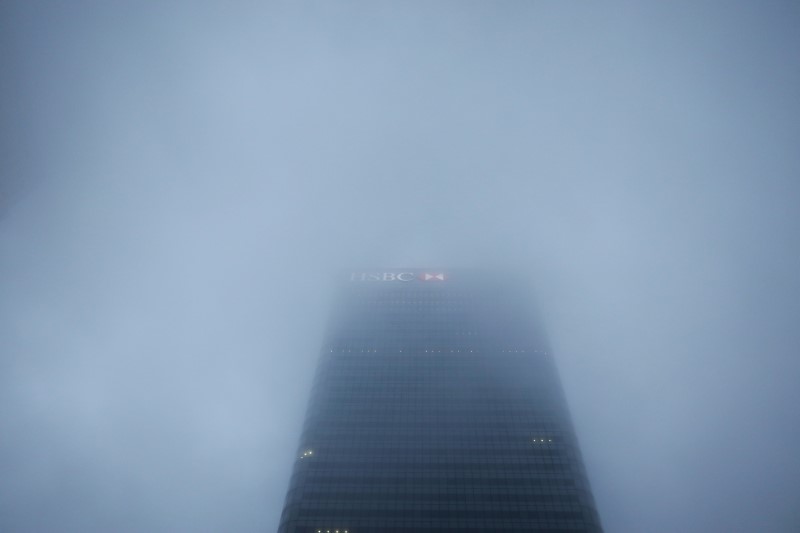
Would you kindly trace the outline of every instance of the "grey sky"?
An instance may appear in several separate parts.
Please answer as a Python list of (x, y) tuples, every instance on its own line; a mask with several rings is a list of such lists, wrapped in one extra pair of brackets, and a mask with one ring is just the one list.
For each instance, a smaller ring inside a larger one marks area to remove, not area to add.
[(0, 226), (0, 531), (273, 531), (277, 524), (326, 315), (331, 272), (346, 265), (494, 266), (526, 269), (536, 285), (606, 531), (626, 533), (791, 532), (800, 530), (800, 391), (800, 106), (800, 6), (795, 2), (392, 2), (149, 2), (7, 2), (0, 6), (0, 150), (3, 160)]

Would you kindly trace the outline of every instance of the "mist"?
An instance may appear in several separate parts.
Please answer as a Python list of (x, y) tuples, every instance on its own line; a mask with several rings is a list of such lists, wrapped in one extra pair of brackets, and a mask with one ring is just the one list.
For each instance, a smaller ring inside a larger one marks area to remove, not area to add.
[(609, 533), (800, 531), (800, 409), (800, 105), (800, 6), (793, 2), (670, 2), (662, 4), (562, 2), (179, 2), (6, 2), (0, 7), (2, 197), (0, 213), (0, 527), (4, 531), (275, 531), (278, 523), (328, 313), (333, 275), (344, 267), (434, 266), (524, 271), (533, 285), (563, 382), (603, 525)]

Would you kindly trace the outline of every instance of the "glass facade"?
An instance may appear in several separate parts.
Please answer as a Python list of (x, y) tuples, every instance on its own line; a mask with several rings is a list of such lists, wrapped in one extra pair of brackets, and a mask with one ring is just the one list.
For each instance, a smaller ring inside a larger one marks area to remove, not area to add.
[(321, 356), (279, 528), (280, 533), (319, 533), (505, 531), (596, 533), (602, 531), (553, 361), (520, 285), (480, 272), (406, 270), (348, 273), (338, 298)]

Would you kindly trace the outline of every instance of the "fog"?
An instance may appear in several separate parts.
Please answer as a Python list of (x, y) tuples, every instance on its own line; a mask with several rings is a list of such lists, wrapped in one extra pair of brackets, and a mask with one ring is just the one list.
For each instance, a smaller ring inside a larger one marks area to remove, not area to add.
[(523, 270), (535, 286), (604, 526), (609, 533), (790, 532), (800, 530), (800, 361), (800, 105), (800, 6), (793, 2), (434, 2), (6, 2), (0, 8), (2, 194), (0, 221), (0, 531), (275, 531), (278, 523), (330, 302), (333, 272), (349, 266), (441, 266)]

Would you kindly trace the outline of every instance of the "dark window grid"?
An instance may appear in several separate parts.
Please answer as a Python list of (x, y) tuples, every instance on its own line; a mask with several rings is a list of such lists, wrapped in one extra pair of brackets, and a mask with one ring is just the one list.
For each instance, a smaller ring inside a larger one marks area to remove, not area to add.
[[(575, 492), (564, 492), (559, 494), (542, 492), (535, 493), (509, 492), (479, 492), (466, 490), (458, 492), (452, 491), (443, 492), (429, 491), (405, 491), (394, 489), (383, 491), (372, 491), (366, 490), (332, 493), (325, 491), (316, 491), (312, 489), (303, 492), (302, 497), (309, 501), (320, 501), (332, 499), (346, 501), (377, 500), (404, 501), (421, 499), (432, 502), (459, 502), (471, 505), (492, 505), (502, 502), (516, 502), (528, 504), (555, 504), (581, 507), (582, 499)], [(291, 490), (289, 496), (293, 498), (297, 491)]]
[(388, 499), (369, 498), (340, 500), (314, 499), (309, 498), (297, 504), (302, 514), (307, 515), (304, 510), (312, 508), (323, 510), (342, 509), (362, 509), (366, 508), (377, 510), (450, 510), (469, 509), (479, 511), (495, 511), (499, 512), (516, 511), (535, 511), (547, 513), (571, 513), (575, 518), (579, 517), (590, 521), (594, 519), (592, 513), (588, 512), (583, 506), (572, 504), (555, 504), (535, 502), (512, 501), (508, 500), (503, 501), (485, 502), (474, 500), (440, 502), (428, 500), (422, 498)]
[(434, 520), (471, 519), (477, 518), (481, 519), (498, 520), (503, 519), (564, 520), (584, 521), (584, 513), (571, 511), (558, 511), (507, 509), (500, 508), (485, 510), (470, 509), (464, 507), (449, 509), (432, 509), (414, 508), (413, 510), (401, 509), (347, 508), (349, 509), (302, 507), (303, 516), (310, 518), (324, 518), (328, 520), (342, 520), (362, 518), (393, 518), (397, 519), (420, 518), (425, 518)]

